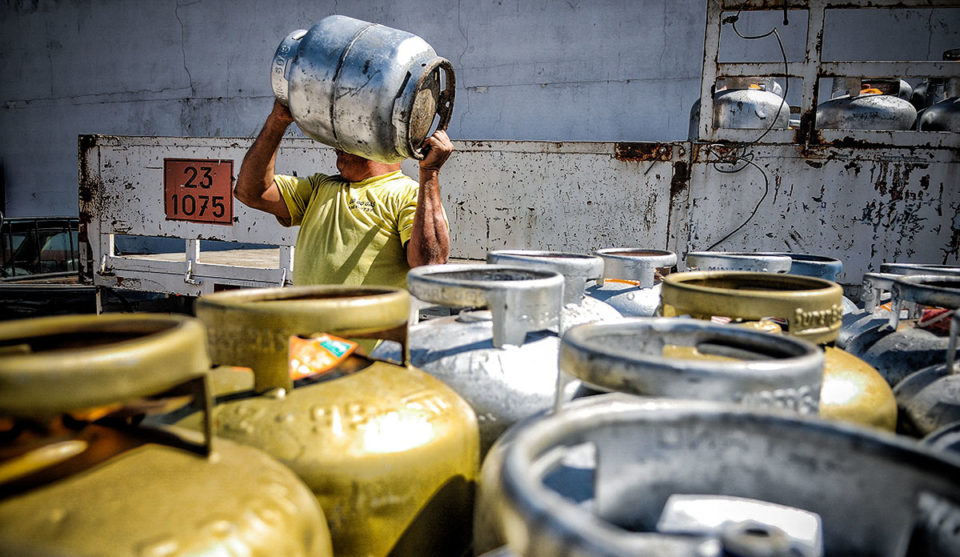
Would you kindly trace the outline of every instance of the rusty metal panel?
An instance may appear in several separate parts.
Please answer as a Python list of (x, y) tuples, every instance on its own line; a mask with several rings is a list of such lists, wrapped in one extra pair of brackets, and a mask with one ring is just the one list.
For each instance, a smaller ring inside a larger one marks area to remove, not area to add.
[(689, 153), (687, 143), (568, 143), (488, 141), (458, 141), (456, 152), (446, 164), (441, 175), (441, 188), (451, 229), (453, 255), (461, 258), (484, 259), (489, 249), (528, 248), (586, 253), (599, 248), (636, 246), (663, 249), (667, 246), (672, 182), (677, 163), (683, 172)]
[[(685, 203), (689, 143), (574, 143), (457, 141), (457, 153), (446, 163), (441, 178), (441, 189), (452, 232), (452, 257), (482, 260), (491, 248), (529, 248), (583, 252), (606, 247), (636, 246), (663, 249), (667, 244), (671, 204)], [(86, 274), (96, 284), (193, 295), (211, 291), (215, 285), (262, 286), (289, 283), (297, 228), (282, 228), (273, 217), (235, 202), (233, 226), (167, 220), (163, 206), (162, 170), (164, 158), (233, 160), (235, 173), (251, 140), (223, 138), (161, 138), (84, 136), (80, 143), (80, 192), (83, 233), (90, 254)], [(277, 172), (307, 174), (336, 171), (333, 150), (311, 140), (289, 139), (283, 141), (277, 162)], [(182, 253), (121, 256), (113, 248), (115, 234), (182, 238), (186, 244)], [(281, 245), (280, 253), (263, 251), (258, 262), (236, 256), (231, 265), (220, 252), (209, 254), (202, 251), (203, 239)], [(416, 161), (406, 161), (403, 171), (417, 177)]]
[[(252, 141), (247, 139), (143, 137), (95, 137), (96, 143), (87, 147), (87, 153), (80, 156), (87, 159), (87, 180), (81, 177), (80, 197), (97, 200), (96, 215), (104, 233), (293, 245), (297, 229), (281, 227), (272, 216), (249, 208), (238, 202), (234, 203), (233, 226), (182, 221), (166, 220), (163, 204), (163, 160), (180, 158), (228, 160), (234, 161), (234, 173), (238, 172), (243, 156)], [(313, 173), (318, 168), (330, 168), (333, 164), (333, 149), (320, 149), (311, 140), (287, 140), (278, 156), (287, 166), (280, 170), (287, 172)], [(90, 160), (94, 155), (99, 159), (95, 163)]]
[[(229, 138), (193, 138), (81, 136), (79, 142), (79, 189), (82, 256), (85, 262), (83, 278), (97, 285), (180, 294), (195, 295), (212, 291), (219, 286), (272, 286), (287, 284), (292, 273), (293, 248), (299, 228), (283, 228), (273, 216), (249, 208), (233, 200), (233, 221), (231, 225), (169, 220), (164, 209), (164, 159), (202, 159), (233, 162), (233, 173), (238, 172), (241, 161), (252, 140)], [(334, 167), (335, 156), (332, 149), (306, 139), (285, 140), (278, 156), (283, 162), (278, 171), (303, 175)], [(183, 239), (183, 251), (167, 254), (121, 255), (115, 251), (115, 235), (127, 235)], [(203, 252), (202, 242), (206, 240), (276, 245), (280, 248), (225, 252)]]
[[(958, 264), (960, 251), (960, 191), (956, 188), (960, 169), (960, 155), (956, 150), (894, 147), (854, 148), (826, 147), (805, 151), (790, 145), (758, 145), (751, 148), (754, 166), (746, 165), (740, 172), (724, 173), (725, 165), (715, 163), (728, 147), (697, 145), (692, 163), (689, 198), (689, 234), (676, 248), (681, 252), (706, 249), (744, 222), (759, 201), (758, 213), (738, 232), (714, 248), (728, 250), (776, 250), (832, 256), (844, 261), (844, 271), (837, 282), (858, 285), (864, 272), (878, 270), (881, 262), (889, 261)], [(767, 195), (760, 201), (765, 189), (764, 174), (767, 178)]]
[[(441, 190), (451, 227), (453, 258), (483, 259), (490, 249), (517, 248), (586, 252), (605, 247), (646, 247), (683, 252), (706, 249), (744, 222), (763, 194), (765, 174), (769, 190), (752, 219), (717, 249), (782, 250), (830, 255), (845, 261), (841, 282), (853, 285), (884, 261), (957, 263), (960, 249), (960, 191), (955, 188), (960, 171), (958, 149), (854, 144), (804, 147), (788, 144), (751, 146), (751, 161), (765, 172), (749, 165), (737, 173), (724, 173), (725, 167), (714, 163), (733, 146), (696, 144), (692, 154), (689, 143), (578, 143), (457, 141), (457, 150), (441, 173)], [(97, 284), (187, 294), (203, 293), (218, 284), (261, 286), (288, 283), (297, 229), (284, 229), (271, 216), (235, 205), (236, 222), (230, 226), (164, 220), (159, 175), (163, 157), (233, 159), (236, 171), (250, 140), (195, 138), (142, 138), (98, 137), (81, 140), (81, 232), (89, 254), (88, 277)], [(277, 164), (278, 171), (305, 174), (334, 169), (332, 150), (309, 140), (284, 140)], [(183, 238), (185, 247), (182, 253), (119, 257), (113, 250), (113, 235), (123, 233)], [(276, 244), (280, 250), (208, 254), (201, 250), (204, 239)], [(406, 161), (404, 171), (416, 177), (416, 161)]]

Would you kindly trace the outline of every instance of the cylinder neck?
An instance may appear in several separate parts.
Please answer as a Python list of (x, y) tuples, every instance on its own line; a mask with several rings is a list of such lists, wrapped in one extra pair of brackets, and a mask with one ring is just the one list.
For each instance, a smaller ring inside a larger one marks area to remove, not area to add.
[(748, 271), (778, 273), (789, 273), (793, 262), (789, 255), (740, 252), (689, 252), (686, 257), (686, 263), (689, 270), (712, 271)]
[(890, 326), (895, 331), (899, 325), (900, 313), (904, 303), (910, 302), (955, 310), (960, 308), (960, 277), (949, 277), (934, 275), (914, 275), (910, 276), (899, 277), (895, 280), (891, 288), (892, 308), (890, 314)]
[[(766, 406), (779, 406), (804, 413), (816, 413), (823, 369), (823, 352), (813, 345), (798, 339), (737, 327), (687, 319), (660, 318), (582, 325), (567, 332), (561, 341), (560, 368), (564, 373), (608, 390), (639, 395), (724, 401)], [(776, 391), (782, 396), (769, 396)]]
[(246, 367), (253, 370), (257, 393), (293, 389), (290, 368), (290, 351), (291, 337), (313, 337), (325, 333), (349, 339), (375, 338), (393, 340), (401, 344), (403, 363), (407, 362), (407, 323), (410, 307), (409, 294), (404, 290), (393, 288), (330, 286), (306, 286), (298, 287), (236, 290), (201, 296), (195, 306), (196, 315), (207, 327), (211, 357), (216, 364)]
[(544, 271), (560, 273), (564, 278), (564, 291), (563, 300), (564, 304), (580, 304), (584, 298), (587, 281), (598, 279), (603, 274), (604, 262), (600, 257), (594, 256), (559, 252), (526, 250), (496, 250), (488, 253), (487, 262), (491, 264), (510, 265)]
[(448, 265), (428, 265), (412, 269), (407, 276), (408, 289), (413, 296), (425, 302), (453, 308), (472, 308), (487, 307), (491, 312), (493, 345), (498, 348), (507, 345), (522, 345), (528, 332), (550, 329), (559, 332), (561, 328), (563, 289), (564, 278), (558, 273), (497, 265), (482, 265), (472, 264)]
[(719, 271), (707, 272), (697, 271), (673, 274), (665, 278), (662, 286), (660, 314), (668, 317), (686, 315), (702, 319), (709, 319), (715, 316), (725, 316), (733, 319), (756, 320), (764, 318), (778, 318), (786, 321), (788, 334), (820, 345), (835, 342), (841, 324), (842, 314), (842, 289), (838, 284), (817, 278), (792, 275), (754, 272)]
[(658, 282), (658, 272), (664, 269), (668, 270), (676, 264), (677, 256), (674, 252), (659, 250), (648, 250), (640, 248), (611, 248), (596, 251), (595, 254), (603, 259), (604, 265), (602, 277), (597, 280), (597, 285), (602, 287), (606, 279), (615, 279), (635, 281), (640, 288), (650, 288)]

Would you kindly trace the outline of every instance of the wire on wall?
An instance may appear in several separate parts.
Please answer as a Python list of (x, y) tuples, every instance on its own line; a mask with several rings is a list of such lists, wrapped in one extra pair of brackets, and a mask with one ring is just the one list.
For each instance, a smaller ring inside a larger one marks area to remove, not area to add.
[[(711, 162), (714, 169), (725, 174), (739, 173), (750, 165), (760, 172), (764, 180), (764, 192), (747, 219), (733, 230), (711, 245), (706, 251), (710, 251), (728, 239), (746, 226), (755, 216), (760, 206), (767, 196), (769, 189), (769, 180), (765, 171), (753, 161), (754, 156), (749, 149), (760, 142), (773, 128), (786, 104), (786, 98), (789, 92), (789, 72), (787, 59), (784, 46), (777, 27), (773, 28), (765, 33), (756, 35), (746, 35), (737, 28), (737, 22), (746, 3), (745, 0), (736, 13), (723, 19), (723, 23), (731, 25), (732, 29), (737, 36), (746, 40), (756, 40), (765, 38), (773, 35), (777, 42), (781, 55), (784, 67), (784, 89), (780, 104), (768, 127), (756, 138), (750, 142), (733, 145), (721, 144), (711, 144), (709, 152), (715, 154), (717, 158)], [(788, 25), (786, 2), (784, 0), (784, 25)]]

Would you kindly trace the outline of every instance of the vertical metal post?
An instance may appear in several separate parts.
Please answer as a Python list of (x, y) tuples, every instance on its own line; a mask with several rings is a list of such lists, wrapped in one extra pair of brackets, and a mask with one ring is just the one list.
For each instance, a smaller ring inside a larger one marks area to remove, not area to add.
[(285, 286), (288, 284), (292, 284), (292, 277), (294, 262), (294, 246), (280, 246), (279, 251), (279, 257), (278, 266), (284, 273), (285, 278), (284, 283), (280, 286)]
[(713, 118), (714, 110), (713, 93), (717, 78), (717, 69), (722, 23), (722, 0), (710, 0), (707, 4), (707, 13), (704, 46), (704, 56), (701, 81), (700, 96), (700, 103), (697, 128), (697, 140), (706, 141), (714, 140)]
[(200, 241), (196, 239), (187, 239), (185, 242), (185, 263), (184, 282), (188, 284), (198, 285), (201, 282), (193, 278), (193, 274), (197, 266), (200, 256)]
[(816, 121), (816, 111), (818, 103), (819, 75), (818, 69), (821, 61), (823, 30), (825, 14), (825, 0), (811, 0), (808, 8), (807, 31), (804, 62), (802, 66), (801, 104), (800, 135), (806, 138), (806, 144), (815, 135)]

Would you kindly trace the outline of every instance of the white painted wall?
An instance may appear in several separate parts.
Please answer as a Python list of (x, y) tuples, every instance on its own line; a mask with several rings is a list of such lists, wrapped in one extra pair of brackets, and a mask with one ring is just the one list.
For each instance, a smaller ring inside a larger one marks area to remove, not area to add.
[[(256, 134), (272, 102), (268, 76), (269, 61), (279, 41), (288, 33), (336, 12), (420, 34), (456, 66), (458, 90), (451, 136), (463, 139), (575, 141), (666, 141), (686, 138), (689, 108), (699, 93), (705, 0), (336, 0), (6, 0), (0, 7), (0, 162), (6, 187), (6, 215), (13, 216), (77, 214), (77, 135), (93, 133), (125, 135), (250, 137)], [(944, 48), (960, 45), (960, 18), (957, 10), (920, 10), (867, 25), (841, 18), (834, 25), (850, 29), (851, 44), (824, 45), (856, 59), (875, 51), (887, 56), (893, 43), (900, 59), (938, 59)], [(730, 44), (729, 56), (776, 60), (775, 42)], [(769, 15), (763, 20), (744, 19), (743, 30), (756, 33), (780, 18)], [(783, 33), (787, 42), (804, 37), (795, 20)], [(901, 30), (909, 35), (903, 40), (890, 40)]]

